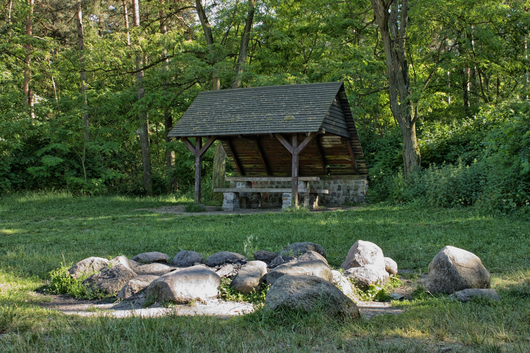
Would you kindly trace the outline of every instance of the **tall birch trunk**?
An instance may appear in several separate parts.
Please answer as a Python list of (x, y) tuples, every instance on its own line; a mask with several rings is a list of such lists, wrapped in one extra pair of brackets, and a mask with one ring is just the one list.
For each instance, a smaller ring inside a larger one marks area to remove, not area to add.
[[(141, 127), (140, 136), (142, 152), (143, 178), (143, 185), (148, 195), (152, 195), (153, 193), (152, 171), (150, 154), (149, 137), (148, 122), (146, 113), (140, 107), (138, 114), (138, 119)], [(137, 44), (136, 63), (136, 68), (137, 72), (136, 77), (138, 91), (137, 95), (139, 102), (144, 96), (144, 89), (143, 85), (144, 73), (142, 69), (143, 65), (143, 55), (140, 48), (139, 40)], [(133, 10), (134, 26), (140, 30), (140, 21), (139, 0), (133, 0)]]
[(131, 45), (130, 38), (129, 23), (128, 16), (127, 1), (125, 0), (123, 0), (123, 8), (124, 20), (126, 31), (127, 41), (127, 45), (129, 46)]
[(408, 15), (408, 0), (390, 0), (386, 2), (382, 0), (370, 0), (378, 27), (384, 44), (385, 60), (389, 84), (389, 94), (391, 110), (402, 131), (403, 139), (403, 149), (404, 171), (407, 176), (420, 166), (420, 152), (416, 137), (416, 124), (418, 116), (410, 98), (412, 92), (406, 56), (406, 46)]

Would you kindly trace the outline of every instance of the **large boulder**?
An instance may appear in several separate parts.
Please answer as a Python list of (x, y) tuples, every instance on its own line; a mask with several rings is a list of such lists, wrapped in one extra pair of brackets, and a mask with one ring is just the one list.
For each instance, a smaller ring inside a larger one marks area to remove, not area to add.
[(366, 265), (374, 265), (383, 269), (385, 269), (385, 264), (383, 252), (380, 247), (373, 243), (368, 241), (358, 240), (353, 245), (350, 249), (345, 260), (342, 264), (341, 267), (345, 270), (356, 267), (360, 267)]
[(320, 277), (327, 281), (332, 281), (333, 277), (331, 270), (325, 258), (317, 252), (309, 251), (296, 259), (296, 260), (281, 265), (276, 267), (269, 272), (266, 277), (266, 281), (268, 284), (272, 284), (281, 277), (285, 275), (307, 275)]
[(119, 256), (114, 258), (110, 260), (110, 263), (111, 267), (119, 264), (124, 266), (133, 271), (134, 271), (134, 268), (139, 264), (134, 261), (128, 260), (126, 256), (122, 255)]
[(368, 289), (370, 285), (374, 285), (387, 283), (389, 280), (389, 275), (387, 271), (379, 266), (373, 265), (365, 265), (361, 267), (354, 267), (349, 269), (344, 272), (344, 275), (353, 282), (355, 286), (363, 290)]
[(148, 252), (146, 253), (142, 253), (135, 256), (131, 259), (134, 261), (145, 264), (157, 262), (160, 263), (166, 263), (170, 261), (170, 258), (167, 254), (159, 252)]
[(158, 301), (170, 301), (181, 304), (185, 304), (195, 300), (204, 301), (211, 298), (217, 297), (218, 293), (218, 288), (221, 283), (221, 278), (214, 272), (203, 266), (193, 266), (182, 270), (170, 275), (163, 276), (151, 283), (145, 290), (145, 294), (147, 298), (152, 298)]
[(106, 259), (98, 257), (89, 257), (78, 262), (69, 269), (69, 274), (73, 277), (77, 279), (84, 275), (88, 275), (93, 274), (100, 271), (108, 266), (110, 262)]
[(221, 251), (223, 252), (218, 252), (212, 255), (206, 259), (205, 263), (208, 267), (212, 267), (221, 266), (227, 264), (243, 264), (247, 262), (247, 260), (244, 256), (237, 253), (230, 252), (226, 251)]
[(155, 280), (159, 278), (159, 276), (153, 275), (140, 275), (134, 278), (133, 278), (126, 283), (118, 293), (118, 297), (122, 299), (128, 299), (132, 297), (140, 292), (148, 286)]
[(87, 286), (90, 290), (102, 292), (106, 294), (113, 295), (119, 292), (121, 289), (128, 281), (137, 276), (135, 272), (120, 264), (115, 266), (104, 270), (91, 276), (82, 282), (84, 286)]
[(243, 293), (250, 293), (255, 290), (259, 287), (261, 278), (267, 273), (267, 264), (262, 261), (250, 261), (241, 268), (236, 276), (231, 283), (231, 286), (236, 290)]
[(435, 256), (429, 265), (429, 270), (425, 285), (426, 289), (432, 293), (437, 293), (450, 294), (457, 291), (470, 288), (474, 288), (483, 289), (490, 288), (490, 274), (483, 265), (479, 257), (469, 251), (451, 246), (446, 246)]
[(203, 262), (203, 257), (199, 253), (192, 251), (186, 250), (182, 250), (177, 253), (174, 258), (172, 262), (172, 265), (179, 267), (189, 267), (200, 264)]
[(265, 310), (279, 310), (286, 309), (307, 312), (320, 311), (325, 314), (333, 317), (360, 318), (360, 314), (356, 304), (331, 283), (319, 277), (314, 276), (300, 275), (296, 276), (286, 275), (280, 278), (272, 285), (267, 294), (265, 304)]
[(257, 250), (253, 255), (255, 260), (260, 261), (262, 261), (268, 264), (275, 259), (278, 255), (277, 253), (268, 251), (261, 250)]
[(309, 242), (297, 242), (299, 243), (294, 243), (285, 247), (280, 253), (280, 255), (294, 256), (297, 257), (306, 253), (309, 251), (313, 251), (318, 253), (326, 259), (326, 252), (324, 248), (320, 245), (315, 243)]
[(152, 275), (161, 276), (169, 272), (176, 270), (176, 269), (167, 265), (160, 263), (151, 263), (149, 264), (137, 266), (134, 270), (138, 275)]

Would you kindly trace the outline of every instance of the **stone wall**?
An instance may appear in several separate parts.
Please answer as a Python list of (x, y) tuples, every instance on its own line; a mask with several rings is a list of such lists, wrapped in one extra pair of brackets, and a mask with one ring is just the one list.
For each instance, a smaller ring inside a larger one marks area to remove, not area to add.
[[(309, 197), (312, 199), (305, 203), (311, 205), (316, 201), (321, 206), (338, 206), (347, 204), (364, 203), (368, 186), (367, 179), (358, 179), (346, 176), (312, 182), (309, 182), (309, 189), (325, 189), (329, 190), (329, 194), (319, 194), (316, 200), (317, 195), (313, 194)], [(255, 208), (259, 207), (266, 208), (280, 208), (284, 202), (285, 196), (281, 193), (260, 193), (261, 198), (255, 194), (245, 194), (241, 193), (239, 202), (242, 208)], [(270, 181), (272, 182), (254, 182), (250, 183), (230, 182), (230, 188), (243, 187), (250, 187), (251, 183), (253, 188), (291, 188), (291, 182)], [(300, 205), (304, 205), (304, 201), (303, 193), (305, 186), (303, 182), (299, 182), (300, 200)]]

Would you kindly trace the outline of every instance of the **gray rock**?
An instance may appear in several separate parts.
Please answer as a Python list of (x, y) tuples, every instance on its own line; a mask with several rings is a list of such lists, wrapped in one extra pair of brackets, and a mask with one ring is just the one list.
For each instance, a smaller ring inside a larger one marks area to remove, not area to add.
[(205, 263), (208, 267), (212, 267), (219, 266), (229, 263), (234, 264), (243, 264), (247, 262), (247, 260), (244, 256), (237, 253), (230, 252), (226, 251), (221, 251), (223, 252), (218, 252), (212, 255), (206, 259)]
[(268, 264), (272, 261), (277, 257), (278, 257), (278, 254), (274, 252), (272, 252), (261, 250), (257, 250), (253, 255), (255, 260), (260, 261), (262, 261)]
[(193, 266), (182, 270), (170, 275), (164, 276), (152, 282), (145, 290), (146, 298), (153, 298), (158, 301), (170, 301), (181, 304), (188, 303), (195, 300), (203, 301), (218, 296), (218, 288), (221, 283), (220, 277), (214, 272), (202, 266)]
[(250, 293), (255, 290), (259, 287), (261, 278), (267, 273), (267, 264), (262, 261), (251, 261), (246, 264), (241, 268), (236, 276), (231, 283), (231, 286), (236, 290), (243, 293)]
[(90, 257), (80, 261), (71, 267), (69, 270), (70, 275), (75, 278), (79, 278), (85, 275), (93, 274), (101, 270), (106, 268), (109, 264), (109, 260), (103, 258), (97, 257)]
[(360, 267), (354, 267), (347, 270), (344, 273), (347, 278), (351, 279), (355, 286), (363, 290), (368, 289), (370, 285), (383, 284), (389, 282), (389, 274), (382, 268), (379, 266), (373, 265), (367, 265)]
[(318, 253), (311, 251), (309, 251), (296, 259), (296, 260), (277, 266), (268, 273), (265, 279), (268, 284), (272, 284), (279, 278), (285, 275), (307, 275), (320, 277), (327, 281), (332, 281), (333, 277), (331, 270), (325, 258)]
[(435, 256), (429, 265), (429, 272), (425, 284), (426, 289), (432, 293), (437, 293), (450, 294), (460, 290), (472, 288), (485, 289), (490, 288), (490, 275), (478, 257), (471, 252), (451, 246), (446, 246)]
[(81, 283), (92, 290), (99, 291), (112, 295), (118, 293), (121, 289), (128, 281), (137, 276), (137, 274), (128, 268), (120, 264), (104, 270), (91, 276)]
[(357, 240), (354, 244), (350, 249), (345, 260), (341, 266), (345, 270), (356, 267), (360, 267), (366, 265), (374, 265), (383, 269), (385, 269), (385, 264), (384, 259), (383, 252), (380, 247), (373, 243), (367, 241)]
[(391, 275), (395, 275), (394, 276), (398, 274), (398, 266), (396, 262), (392, 259), (388, 257), (384, 257), (385, 266), (385, 270)]
[(276, 267), (285, 263), (287, 263), (293, 260), (295, 260), (295, 257), (289, 256), (278, 256), (272, 260), (269, 264), (268, 267), (272, 268)]
[(135, 267), (137, 263), (135, 261), (132, 265), (131, 262), (131, 261), (127, 259), (128, 258), (123, 255), (121, 255), (110, 260), (110, 264), (111, 266), (115, 266), (119, 264), (133, 271), (134, 271), (134, 267)]
[(355, 295), (350, 281), (338, 271), (334, 270), (332, 270), (332, 277), (333, 275), (332, 284), (333, 284), (342, 291), (342, 293), (351, 299), (353, 299)]
[(148, 252), (146, 253), (138, 254), (131, 259), (135, 261), (144, 264), (156, 262), (161, 263), (166, 263), (170, 261), (170, 257), (167, 254), (159, 252)]
[(172, 262), (173, 265), (179, 267), (189, 267), (200, 264), (203, 262), (203, 257), (199, 253), (192, 251), (186, 250), (182, 250), (176, 254)]
[(360, 313), (355, 303), (329, 282), (319, 277), (313, 276), (300, 275), (296, 276), (287, 275), (281, 277), (272, 285), (267, 294), (265, 304), (265, 310), (278, 310), (287, 309), (306, 312), (320, 311), (324, 314), (334, 317), (344, 317), (352, 319), (356, 319), (360, 318)]
[(155, 280), (159, 278), (159, 276), (153, 275), (140, 275), (134, 278), (133, 278), (126, 283), (118, 293), (118, 297), (122, 299), (128, 299), (134, 296), (139, 293), (149, 285)]
[(484, 298), (496, 301), (499, 301), (500, 299), (498, 295), (494, 289), (477, 289), (471, 288), (473, 289), (466, 289), (455, 292), (449, 296), (449, 297), (459, 301), (464, 302), (472, 301), (476, 298)]
[(218, 276), (222, 278), (227, 278), (231, 277), (236, 276), (238, 272), (241, 267), (241, 265), (230, 264), (226, 264), (215, 271)]
[(158, 263), (151, 263), (149, 264), (137, 266), (134, 271), (139, 275), (152, 275), (161, 276), (167, 273), (175, 270), (175, 268), (169, 266), (164, 264)]
[(279, 255), (285, 255), (289, 256), (291, 255), (297, 257), (309, 251), (314, 251), (326, 258), (326, 252), (324, 248), (320, 245), (315, 243), (309, 242), (298, 242), (285, 247), (280, 253)]

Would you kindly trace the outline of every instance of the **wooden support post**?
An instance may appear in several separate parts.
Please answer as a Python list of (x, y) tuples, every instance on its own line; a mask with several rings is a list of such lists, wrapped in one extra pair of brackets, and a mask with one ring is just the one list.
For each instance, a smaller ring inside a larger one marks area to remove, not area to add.
[(268, 176), (272, 175), (270, 167), (268, 162), (265, 157), (261, 143), (261, 142), (259, 135), (256, 140), (256, 143), (260, 159)]
[(292, 189), (291, 202), (293, 207), (298, 208), (298, 185), (299, 163), (298, 138), (298, 134), (292, 134), (292, 141), (291, 145), (292, 151)]
[(202, 160), (202, 156), (200, 153), (202, 145), (202, 138), (200, 137), (196, 137), (195, 146), (195, 152), (196, 150), (195, 157), (195, 203), (200, 204), (201, 200), (201, 178)]

